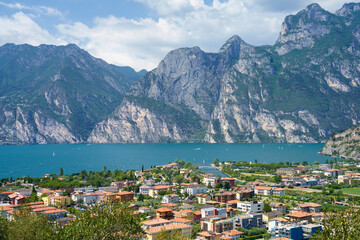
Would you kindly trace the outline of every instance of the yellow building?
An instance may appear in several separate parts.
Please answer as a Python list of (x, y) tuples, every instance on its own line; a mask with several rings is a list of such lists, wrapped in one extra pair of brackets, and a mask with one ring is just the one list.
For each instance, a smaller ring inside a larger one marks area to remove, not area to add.
[(71, 200), (70, 197), (66, 196), (45, 196), (47, 197), (43, 197), (42, 199), (44, 203), (44, 205), (51, 206), (61, 207), (65, 207), (71, 204)]
[(185, 237), (189, 237), (191, 236), (192, 226), (190, 225), (179, 223), (172, 223), (170, 224), (164, 225), (162, 226), (152, 227), (146, 230), (145, 229), (146, 235), (146, 240), (155, 240), (159, 239), (159, 233), (164, 232), (176, 232), (181, 234), (181, 236)]

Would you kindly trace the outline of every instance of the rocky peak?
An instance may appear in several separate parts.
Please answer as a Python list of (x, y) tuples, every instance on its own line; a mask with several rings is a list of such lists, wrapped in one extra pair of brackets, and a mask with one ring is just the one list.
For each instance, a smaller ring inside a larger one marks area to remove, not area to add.
[(276, 47), (276, 51), (281, 55), (285, 54), (289, 52), (294, 49), (301, 49), (305, 47), (309, 47), (313, 46), (315, 39), (321, 36), (328, 34), (331, 30), (331, 24), (324, 24), (332, 20), (332, 14), (323, 9), (317, 4), (311, 4), (305, 9), (299, 12), (295, 15), (291, 15), (286, 17), (281, 30), (279, 38), (276, 43), (282, 46)]
[(303, 14), (304, 16), (305, 17), (310, 20), (323, 21), (329, 21), (331, 18), (331, 13), (328, 12), (322, 8), (321, 7), (319, 4), (315, 3), (307, 6), (304, 10), (299, 12), (299, 15)]
[(239, 36), (235, 35), (234, 36), (227, 40), (225, 44), (220, 48), (219, 53), (220, 54), (224, 54), (232, 58), (239, 58), (240, 54), (246, 54), (250, 52), (253, 48), (253, 46), (249, 44), (242, 40)]
[(336, 11), (335, 15), (345, 17), (353, 14), (354, 12), (359, 11), (360, 11), (360, 3), (346, 3), (348, 4), (344, 4), (342, 8)]

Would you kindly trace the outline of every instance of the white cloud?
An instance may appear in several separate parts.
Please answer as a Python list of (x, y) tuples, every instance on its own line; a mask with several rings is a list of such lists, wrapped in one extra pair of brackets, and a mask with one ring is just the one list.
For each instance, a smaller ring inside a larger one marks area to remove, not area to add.
[(43, 29), (27, 15), (21, 12), (19, 12), (14, 14), (10, 17), (5, 17), (7, 16), (0, 17), (0, 44), (2, 45), (6, 43), (13, 43), (20, 44), (27, 43), (32, 45), (47, 44), (63, 44), (66, 42), (59, 40), (61, 39), (56, 38)]
[(57, 9), (45, 6), (27, 6), (20, 3), (7, 3), (0, 1), (0, 5), (8, 8), (20, 10), (28, 10), (33, 11), (39, 14), (43, 14), (51, 16), (55, 16), (63, 18), (64, 17), (63, 13), (58, 10)]
[[(169, 51), (177, 48), (199, 46), (204, 50), (210, 52), (216, 52), (227, 39), (234, 35), (238, 35), (249, 43), (254, 45), (273, 44), (278, 37), (282, 22), (286, 15), (293, 14), (306, 7), (312, 0), (223, 0), (214, 0), (211, 5), (206, 5), (203, 0), (132, 0), (145, 4), (155, 12), (153, 18), (130, 19), (112, 16), (104, 17), (96, 17), (90, 26), (80, 22), (56, 25), (57, 34), (62, 40), (57, 37), (52, 36), (46, 31), (40, 28), (29, 16), (22, 13), (15, 14), (10, 18), (0, 18), (0, 42), (17, 42), (26, 41), (30, 43), (57, 43), (63, 40), (69, 43), (75, 43), (95, 56), (117, 65), (127, 65), (139, 70), (143, 68), (151, 71)], [(321, 0), (317, 2), (326, 9), (334, 11), (340, 8), (345, 0)], [(19, 9), (25, 7), (19, 3), (7, 6)], [(12, 25), (11, 29), (6, 25)]]

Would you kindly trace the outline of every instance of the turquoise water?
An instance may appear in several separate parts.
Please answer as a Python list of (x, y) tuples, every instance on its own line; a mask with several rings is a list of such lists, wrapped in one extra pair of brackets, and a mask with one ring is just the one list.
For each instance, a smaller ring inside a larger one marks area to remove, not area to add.
[[(70, 174), (74, 172), (78, 172), (83, 169), (96, 171), (102, 170), (105, 165), (109, 170), (121, 169), (123, 170), (134, 169), (140, 170), (143, 164), (146, 169), (153, 165), (163, 165), (175, 160), (176, 158), (192, 162), (206, 167), (212, 163), (214, 158), (218, 158), (222, 161), (230, 160), (235, 161), (241, 160), (252, 161), (256, 159), (260, 162), (284, 162), (288, 161), (293, 162), (298, 162), (307, 161), (309, 164), (315, 161), (322, 162), (328, 157), (317, 154), (324, 144), (289, 144), (285, 143), (275, 144), (250, 144), (246, 143), (232, 144), (185, 144), (96, 144), (56, 145), (15, 145), (0, 146), (0, 178), (8, 177), (33, 176), (31, 177), (42, 176), (47, 173), (59, 173), (60, 168), (64, 168), (64, 174)], [(212, 170), (208, 168), (203, 168), (210, 172)]]

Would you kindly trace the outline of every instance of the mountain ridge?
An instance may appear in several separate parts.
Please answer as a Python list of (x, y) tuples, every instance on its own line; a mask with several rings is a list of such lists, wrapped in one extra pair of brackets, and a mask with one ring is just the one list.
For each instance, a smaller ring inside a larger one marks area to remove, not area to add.
[(130, 68), (114, 66), (92, 56), (75, 45), (57, 46), (40, 45), (40, 46), (5, 44), (0, 49), (0, 144), (9, 143), (141, 143), (190, 142), (230, 143), (235, 142), (323, 142), (335, 132), (360, 123), (360, 3), (350, 3), (345, 5), (333, 14), (323, 9), (317, 4), (312, 4), (296, 14), (285, 17), (279, 37), (274, 45), (252, 46), (236, 35), (230, 37), (216, 53), (206, 53), (198, 47), (181, 48), (170, 51), (154, 70), (136, 72)]
[[(233, 36), (220, 49), (218, 53), (205, 53), (198, 47), (177, 49), (170, 52), (157, 67), (131, 88), (124, 102), (117, 108), (121, 110), (121, 121), (116, 121), (116, 113), (108, 119), (111, 123), (100, 122), (95, 128), (88, 141), (93, 142), (124, 142), (179, 142), (185, 141), (224, 142), (320, 142), (337, 130), (359, 123), (359, 73), (358, 68), (359, 40), (357, 36), (359, 22), (357, 17), (359, 4), (344, 5), (337, 15), (324, 10), (317, 4), (312, 4), (297, 14), (286, 17), (278, 41), (272, 46), (253, 46), (244, 42), (239, 36)], [(152, 115), (158, 110), (149, 107), (149, 102), (153, 102), (175, 112), (187, 110), (195, 116), (192, 123), (181, 122), (169, 115), (161, 115), (155, 120)], [(136, 141), (126, 137), (126, 135), (136, 135)], [(113, 128), (111, 132), (106, 132), (106, 128)], [(340, 12), (346, 12), (346, 16), (341, 16)], [(125, 130), (125, 126), (129, 128), (129, 134)], [(98, 136), (102, 137), (101, 141), (96, 140)], [(137, 112), (136, 116), (130, 115)], [(343, 115), (343, 119), (338, 118)]]

